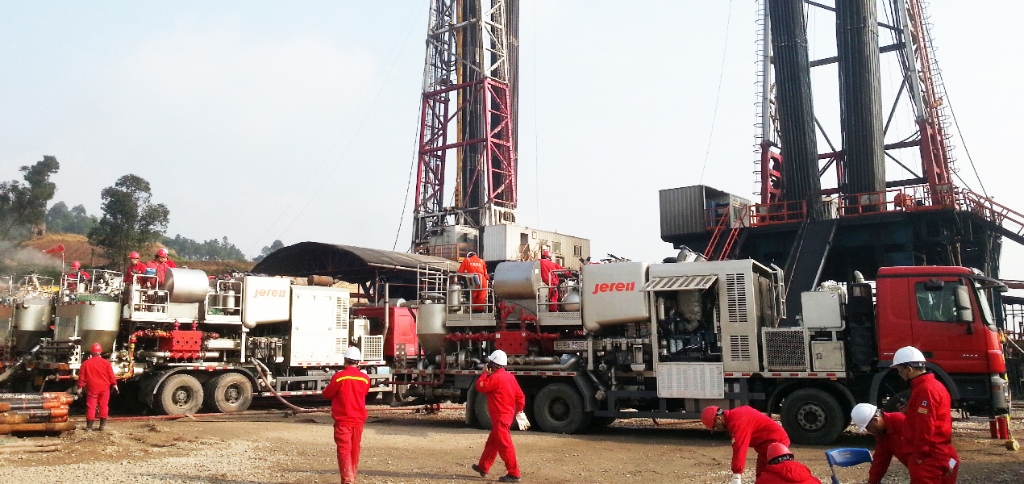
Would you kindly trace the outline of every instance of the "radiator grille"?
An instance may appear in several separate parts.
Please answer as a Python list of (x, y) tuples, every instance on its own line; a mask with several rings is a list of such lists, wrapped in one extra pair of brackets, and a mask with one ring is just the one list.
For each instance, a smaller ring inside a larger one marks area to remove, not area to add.
[(765, 328), (764, 333), (764, 342), (765, 362), (767, 370), (780, 370), (807, 371), (808, 367), (807, 354), (807, 344), (803, 328)]
[(340, 337), (335, 339), (335, 346), (334, 351), (335, 355), (339, 356), (343, 356), (348, 347), (348, 337)]
[(728, 322), (733, 323), (748, 323), (748, 305), (746, 289), (746, 276), (742, 273), (726, 274), (727, 302)]
[(349, 314), (348, 301), (346, 298), (338, 297), (336, 300), (336, 309), (335, 320), (336, 324), (335, 329), (342, 331), (347, 335), (348, 331), (348, 321), (349, 323), (348, 314)]
[(751, 356), (750, 339), (748, 335), (731, 335), (729, 339), (730, 349), (730, 361), (735, 362), (747, 362), (751, 361)]

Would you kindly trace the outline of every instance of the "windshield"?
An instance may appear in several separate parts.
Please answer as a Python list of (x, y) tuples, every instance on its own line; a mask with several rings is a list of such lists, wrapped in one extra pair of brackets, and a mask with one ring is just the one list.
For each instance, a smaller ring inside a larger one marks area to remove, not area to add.
[(990, 330), (997, 331), (995, 325), (991, 307), (987, 295), (987, 291), (992, 289), (982, 289), (977, 281), (972, 281), (972, 285), (977, 298), (984, 324), (989, 327)]

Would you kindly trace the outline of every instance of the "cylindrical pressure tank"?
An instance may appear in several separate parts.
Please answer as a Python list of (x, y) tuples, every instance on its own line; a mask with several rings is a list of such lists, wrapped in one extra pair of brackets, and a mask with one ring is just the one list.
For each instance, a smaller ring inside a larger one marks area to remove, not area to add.
[(581, 308), (581, 298), (578, 286), (569, 286), (560, 306), (560, 310), (568, 312), (578, 312)]
[(446, 332), (445, 326), (447, 313), (445, 304), (422, 304), (418, 306), (416, 318), (417, 335), (420, 345), (427, 354), (438, 353), (442, 352), (444, 339)]
[(178, 268), (169, 268), (167, 270), (165, 287), (169, 293), (169, 298), (170, 302), (179, 303), (196, 303), (205, 301), (207, 295), (210, 291), (209, 280), (207, 275), (204, 271), (198, 270)]
[(495, 270), (492, 283), (494, 296), (499, 299), (536, 299), (538, 290), (542, 285), (540, 274), (540, 265), (538, 261), (527, 261), (525, 262), (506, 262), (499, 264)]

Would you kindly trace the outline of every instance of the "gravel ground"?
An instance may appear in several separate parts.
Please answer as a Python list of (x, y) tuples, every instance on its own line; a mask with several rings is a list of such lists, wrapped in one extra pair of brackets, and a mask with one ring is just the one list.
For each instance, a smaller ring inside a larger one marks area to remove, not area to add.
[[(61, 442), (61, 452), (42, 454), (0, 454), (6, 462), (0, 474), (0, 483), (63, 483), (72, 482), (221, 484), (338, 482), (330, 417), (321, 413), (288, 417), (260, 412), (231, 418), (213, 417), (167, 421), (112, 421), (105, 432), (72, 431), (59, 438), (31, 438), (32, 442)], [(595, 434), (568, 436), (529, 431), (513, 433), (525, 482), (548, 483), (663, 482), (722, 483), (729, 481), (730, 442), (724, 434), (711, 435), (696, 422), (636, 420), (621, 421)], [(487, 433), (464, 427), (460, 410), (448, 410), (433, 414), (418, 414), (375, 407), (365, 430), (359, 478), (361, 483), (436, 483), (492, 481), (504, 473), (499, 461), (487, 480), (479, 478), (469, 468), (481, 452)], [(1001, 441), (989, 439), (986, 422), (956, 422), (954, 441), (963, 460), (959, 483), (1024, 483), (1024, 453), (1006, 451)], [(808, 465), (824, 483), (829, 476), (821, 447), (795, 446), (796, 458)], [(832, 447), (871, 447), (872, 438), (846, 433)], [(904, 467), (894, 461), (885, 483), (909, 482)], [(840, 476), (847, 482), (864, 482), (867, 467), (841, 470)], [(743, 481), (753, 483), (753, 451)], [(1024, 437), (1024, 426), (1019, 419), (1012, 422), (1012, 431)], [(0, 445), (26, 440), (0, 437)]]

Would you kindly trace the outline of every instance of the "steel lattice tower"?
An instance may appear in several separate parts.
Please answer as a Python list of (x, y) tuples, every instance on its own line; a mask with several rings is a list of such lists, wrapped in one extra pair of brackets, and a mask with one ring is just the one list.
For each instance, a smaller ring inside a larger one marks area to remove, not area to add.
[[(457, 225), (479, 228), (485, 225), (513, 222), (517, 201), (515, 133), (515, 76), (517, 0), (433, 0), (431, 4), (423, 85), (412, 247), (422, 252), (432, 236), (439, 234), (445, 227)], [(451, 206), (445, 206), (446, 170), (453, 155), (456, 161), (454, 193)]]

